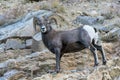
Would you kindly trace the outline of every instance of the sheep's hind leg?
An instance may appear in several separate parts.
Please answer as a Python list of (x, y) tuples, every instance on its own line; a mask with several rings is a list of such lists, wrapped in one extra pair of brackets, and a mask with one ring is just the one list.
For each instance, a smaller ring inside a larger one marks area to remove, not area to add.
[(103, 65), (106, 65), (107, 61), (105, 55), (105, 53), (103, 47), (95, 44), (94, 45), (97, 49), (98, 50), (101, 52), (102, 57)]
[(91, 49), (89, 50), (93, 53), (94, 59), (94, 66), (98, 66), (99, 62), (98, 64), (98, 60), (97, 49), (92, 45), (94, 44), (90, 44), (88, 40), (87, 42), (82, 42), (86, 48)]
[(99, 62), (98, 64), (98, 59), (97, 50), (91, 43), (90, 47), (90, 51), (93, 53), (94, 59), (94, 66), (98, 66)]

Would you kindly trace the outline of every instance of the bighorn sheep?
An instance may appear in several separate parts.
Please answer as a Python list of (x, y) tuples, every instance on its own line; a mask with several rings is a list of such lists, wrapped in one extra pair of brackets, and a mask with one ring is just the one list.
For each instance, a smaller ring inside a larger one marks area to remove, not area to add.
[(99, 50), (101, 52), (102, 56), (103, 65), (107, 64), (106, 63), (106, 59), (105, 54), (103, 50), (102, 45), (98, 45), (96, 44), (98, 40), (98, 34), (96, 29), (90, 26), (86, 25), (83, 26), (72, 30), (64, 31), (55, 31), (51, 26), (51, 20), (49, 20), (49, 19), (45, 17), (41, 17), (41, 18), (36, 17), (34, 18), (35, 20), (35, 24), (40, 26), (41, 31), (42, 35), (42, 38), (43, 42), (48, 49), (53, 53), (56, 55), (56, 68), (55, 72), (57, 72), (57, 74), (60, 70), (60, 62), (61, 58), (65, 52), (66, 53), (80, 51), (86, 48), (91, 49), (89, 50), (93, 53), (94, 57), (94, 66), (97, 66), (98, 64), (98, 57), (96, 51), (97, 50)]

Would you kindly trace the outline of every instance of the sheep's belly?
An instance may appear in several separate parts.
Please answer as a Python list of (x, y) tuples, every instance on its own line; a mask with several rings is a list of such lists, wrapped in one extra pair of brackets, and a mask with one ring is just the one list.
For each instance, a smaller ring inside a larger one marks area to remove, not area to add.
[(70, 43), (65, 46), (63, 46), (62, 52), (64, 53), (77, 52), (86, 48), (85, 47), (83, 44), (79, 43)]

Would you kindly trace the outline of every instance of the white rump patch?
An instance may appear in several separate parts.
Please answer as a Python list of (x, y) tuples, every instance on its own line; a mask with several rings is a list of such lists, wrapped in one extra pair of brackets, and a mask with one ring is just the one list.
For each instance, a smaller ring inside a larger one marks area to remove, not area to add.
[(95, 40), (95, 44), (97, 44), (98, 40), (98, 32), (95, 32), (94, 28), (92, 26), (86, 25), (82, 27), (84, 28), (83, 29), (87, 31), (91, 39), (91, 43), (93, 39)]

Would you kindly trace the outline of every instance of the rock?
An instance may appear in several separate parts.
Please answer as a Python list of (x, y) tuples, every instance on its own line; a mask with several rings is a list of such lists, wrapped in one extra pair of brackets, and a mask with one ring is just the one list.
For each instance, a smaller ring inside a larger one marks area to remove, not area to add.
[(78, 25), (82, 24), (85, 25), (89, 25), (101, 31), (103, 31), (101, 29), (103, 28), (101, 27), (105, 27), (103, 25), (104, 21), (104, 17), (100, 16), (95, 17), (87, 16), (78, 16), (73, 22), (73, 23)]
[(38, 33), (33, 36), (33, 39), (37, 41), (43, 40), (42, 39), (41, 32)]
[[(26, 62), (26, 61), (31, 59), (36, 58), (39, 56), (41, 56), (41, 58), (43, 58), (42, 53), (44, 53), (48, 52), (48, 50), (44, 50), (44, 51), (33, 53), (29, 55), (27, 55), (21, 58), (22, 57), (15, 59), (11, 59), (4, 61), (0, 63), (0, 75), (6, 71), (6, 70), (15, 68), (19, 68), (20, 66), (19, 65)], [(48, 55), (45, 57), (50, 57)], [(44, 59), (45, 59), (45, 58), (44, 57)], [(40, 58), (40, 60), (41, 60), (41, 59)]]
[(27, 41), (26, 39), (26, 47), (31, 47), (32, 45), (32, 39), (28, 39)]
[(4, 16), (0, 15), (0, 26), (6, 23), (6, 18)]
[(4, 26), (4, 27), (0, 29), (0, 40), (2, 40), (12, 37), (17, 37), (15, 36), (20, 37), (32, 37), (35, 33), (35, 31), (33, 25), (33, 17), (36, 16), (40, 17), (46, 15), (48, 15), (46, 16), (53, 14), (51, 13), (53, 12), (44, 10), (40, 10), (35, 12), (30, 13), (24, 17), (24, 18), (19, 21), (17, 21), (17, 22), (7, 26)]
[(38, 67), (39, 65), (40, 70), (39, 68), (40, 72), (46, 73), (51, 69), (55, 70), (54, 69), (55, 64), (55, 60), (50, 59), (52, 60), (47, 59), (49, 60), (39, 62)]
[(99, 16), (98, 15), (97, 11), (94, 10), (90, 12), (90, 16), (97, 17), (95, 16)]
[(33, 19), (29, 19), (31, 20), (26, 21), (23, 26), (24, 27), (20, 29), (16, 32), (16, 36), (23, 37), (30, 37), (34, 35), (35, 31), (34, 30), (33, 23)]
[(120, 67), (118, 66), (114, 67), (113, 68), (109, 70), (110, 75), (112, 79), (113, 80), (117, 77), (120, 77)]
[(96, 70), (97, 71), (93, 70), (95, 71), (87, 77), (87, 80), (102, 80), (102, 73), (101, 72)]
[(11, 71), (6, 72), (3, 77), (4, 77), (8, 80), (17, 80), (22, 77), (24, 76), (24, 72), (22, 71), (15, 70), (11, 70)]
[[(119, 70), (120, 68), (119, 66), (117, 66), (110, 64), (112, 65), (107, 66), (109, 67), (105, 66), (99, 66), (95, 68), (94, 69), (93, 67), (91, 72), (87, 70), (89, 70), (90, 69), (85, 69), (80, 71), (74, 72), (69, 72), (71, 71), (65, 72), (65, 71), (61, 73), (55, 74), (56, 75), (48, 74), (43, 75), (40, 77), (35, 78), (32, 80), (48, 80), (49, 77), (49, 80), (119, 80), (120, 72)], [(114, 60), (113, 58), (112, 62)], [(46, 63), (43, 65), (44, 66)], [(111, 67), (113, 66), (114, 66), (115, 67)]]
[(0, 53), (5, 51), (5, 44), (3, 43), (1, 44), (0, 45)]
[(28, 59), (36, 57), (40, 55), (42, 53), (47, 51), (45, 50), (43, 51), (39, 52), (41, 53), (37, 52), (33, 53), (29, 55), (26, 55), (25, 58)]
[(81, 14), (81, 15), (86, 16), (90, 16), (95, 17), (99, 16), (98, 12), (95, 10), (91, 10), (93, 11), (86, 11)]
[(119, 18), (120, 14), (120, 5), (115, 3), (108, 3), (107, 6), (104, 7), (104, 9), (102, 9), (100, 13), (101, 13), (101, 16), (104, 16), (105, 19), (111, 19), (115, 17), (117, 15)]
[(113, 28), (112, 30), (105, 34), (106, 35), (101, 36), (101, 40), (105, 41), (109, 41), (107, 42), (112, 41), (118, 41), (119, 38), (120, 28)]
[(112, 7), (114, 15), (118, 15), (116, 16), (120, 17), (120, 5), (115, 3), (112, 3), (110, 6)]
[(108, 71), (103, 71), (102, 74), (103, 75), (102, 80), (112, 80), (110, 75)]
[(54, 75), (50, 74), (47, 74), (40, 77), (35, 78), (32, 80), (88, 80), (84, 77), (79, 77), (82, 75), (79, 73), (73, 73), (75, 74), (70, 73), (70, 74), (59, 73)]
[(16, 66), (16, 62), (18, 62), (14, 59), (10, 59), (2, 63), (0, 63), (0, 69), (9, 68), (15, 68)]
[(37, 34), (33, 36), (32, 44), (31, 48), (32, 46), (32, 52), (41, 51), (46, 49), (46, 48), (43, 43), (42, 41), (41, 34), (42, 33), (37, 33)]
[(32, 80), (53, 80), (52, 75), (48, 74), (44, 75), (40, 77), (35, 78)]
[(0, 77), (0, 80), (8, 80), (6, 78), (2, 77)]
[(89, 25), (102, 24), (104, 22), (104, 18), (101, 16), (96, 17), (86, 16), (78, 16), (75, 20), (75, 24), (80, 24), (80, 23), (84, 25)]
[(6, 51), (8, 49), (18, 49), (25, 48), (25, 44), (22, 44), (22, 41), (18, 39), (8, 39), (6, 42), (6, 48), (5, 46)]
[(32, 20), (30, 20), (26, 22), (21, 23), (23, 22), (18, 22), (14, 24), (6, 26), (6, 27), (0, 29), (0, 40), (2, 40), (12, 37), (17, 37), (15, 36), (20, 37), (29, 37), (33, 35), (34, 34), (33, 30), (34, 32), (34, 29), (32, 25), (33, 24)]

